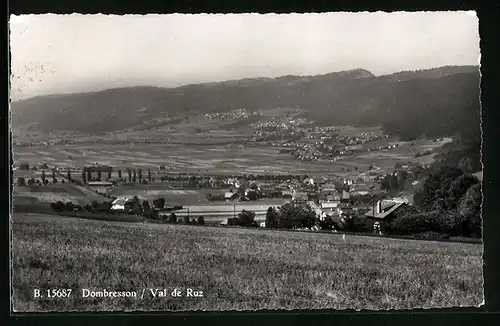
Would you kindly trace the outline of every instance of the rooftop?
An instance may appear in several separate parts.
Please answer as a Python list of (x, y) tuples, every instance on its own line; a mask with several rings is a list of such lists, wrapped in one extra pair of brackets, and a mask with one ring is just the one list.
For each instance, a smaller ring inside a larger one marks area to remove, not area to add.
[(113, 184), (112, 182), (106, 181), (90, 181), (86, 184), (89, 186), (112, 186)]

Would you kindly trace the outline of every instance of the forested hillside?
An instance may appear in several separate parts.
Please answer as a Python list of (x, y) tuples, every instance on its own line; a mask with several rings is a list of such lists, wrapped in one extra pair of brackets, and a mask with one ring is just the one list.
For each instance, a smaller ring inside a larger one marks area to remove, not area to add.
[(169, 89), (153, 87), (130, 87), (87, 93), (38, 97), (11, 104), (14, 127), (30, 125), (33, 129), (48, 132), (63, 130), (72, 130), (87, 133), (118, 130), (138, 125), (145, 121), (183, 114), (209, 112), (224, 112), (236, 109), (270, 109), (278, 107), (300, 108), (305, 111), (304, 115), (322, 124), (382, 124), (386, 132), (406, 138), (417, 137), (423, 135), (438, 136), (453, 135), (466, 124), (475, 129), (479, 120), (479, 73), (477, 67), (446, 67), (435, 69), (376, 77), (368, 71), (361, 69), (316, 76), (287, 76), (276, 78), (259, 78), (225, 82), (192, 85)]

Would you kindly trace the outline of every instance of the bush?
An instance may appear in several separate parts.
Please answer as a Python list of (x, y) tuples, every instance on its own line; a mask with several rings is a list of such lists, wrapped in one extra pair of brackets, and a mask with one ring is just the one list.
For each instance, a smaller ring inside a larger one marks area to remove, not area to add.
[(254, 226), (256, 225), (255, 218), (255, 213), (251, 211), (249, 211), (243, 210), (242, 212), (238, 214), (237, 223), (239, 226), (243, 226), (247, 227)]
[(21, 186), (25, 186), (26, 184), (25, 178), (23, 177), (19, 177), (18, 180), (18, 185)]
[(88, 212), (94, 212), (94, 210), (93, 206), (92, 206), (88, 204), (84, 206), (83, 209)]
[(157, 211), (154, 209), (150, 208), (144, 212), (144, 216), (145, 218), (158, 220), (159, 219), (159, 215)]
[(72, 202), (68, 202), (64, 205), (65, 210), (70, 211), (74, 211), (72, 210), (76, 207), (75, 206)]
[(438, 210), (428, 211), (415, 214), (410, 214), (396, 218), (390, 225), (390, 232), (395, 234), (410, 235), (418, 234), (431, 231), (443, 234), (458, 235), (462, 233), (462, 218), (455, 212), (450, 212)]
[(59, 201), (58, 202), (52, 203), (50, 205), (51, 209), (56, 211), (61, 212), (64, 210), (65, 206), (63, 202)]
[(163, 198), (158, 198), (153, 201), (153, 206), (158, 209), (161, 209), (165, 207), (165, 199)]
[(346, 231), (353, 232), (372, 232), (373, 230), (373, 225), (374, 223), (372, 219), (369, 219), (363, 216), (353, 216), (345, 219), (346, 222), (344, 227)]
[(204, 217), (203, 216), (199, 216), (201, 217), (198, 217), (197, 224), (200, 225), (205, 225)]
[(173, 224), (177, 223), (177, 217), (175, 213), (171, 213), (169, 216), (168, 221), (169, 223), (173, 223)]

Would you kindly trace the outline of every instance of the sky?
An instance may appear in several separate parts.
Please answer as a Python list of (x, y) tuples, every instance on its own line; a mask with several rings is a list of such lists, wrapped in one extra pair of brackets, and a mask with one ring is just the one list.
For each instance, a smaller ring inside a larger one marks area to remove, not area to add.
[(26, 15), (10, 17), (11, 76), (11, 100), (17, 100), (42, 95), (83, 92), (130, 86), (147, 86), (174, 87), (188, 84), (256, 77), (274, 77), (286, 75), (314, 75), (359, 68), (367, 69), (377, 76), (401, 71), (432, 68), (449, 65), (479, 65), (480, 50), (479, 45), (478, 20), (475, 12), (445, 12), (391, 13), (377, 12), (372, 13), (276, 14), (124, 15), (120, 16), (100, 15)]

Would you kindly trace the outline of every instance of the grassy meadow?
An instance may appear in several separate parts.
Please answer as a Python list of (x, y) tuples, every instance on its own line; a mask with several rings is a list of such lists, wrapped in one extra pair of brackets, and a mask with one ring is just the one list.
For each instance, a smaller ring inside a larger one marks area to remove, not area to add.
[[(30, 214), (14, 214), (12, 227), (13, 291), (13, 304), (16, 311), (20, 311), (175, 310), (242, 310), (265, 309), (381, 309), (430, 308), (460, 306), (479, 306), (483, 300), (482, 277), (482, 245), (432, 242), (347, 236), (344, 241), (341, 235), (280, 232), (264, 230), (213, 228), (192, 226), (105, 222)], [(82, 288), (94, 290), (123, 291), (137, 291), (138, 298), (82, 298)], [(34, 289), (73, 289), (70, 298), (32, 298)], [(176, 288), (182, 291), (183, 297), (153, 298), (148, 289), (140, 299), (144, 288), (166, 289), (169, 294)], [(186, 288), (204, 292), (202, 297), (185, 297)]]

